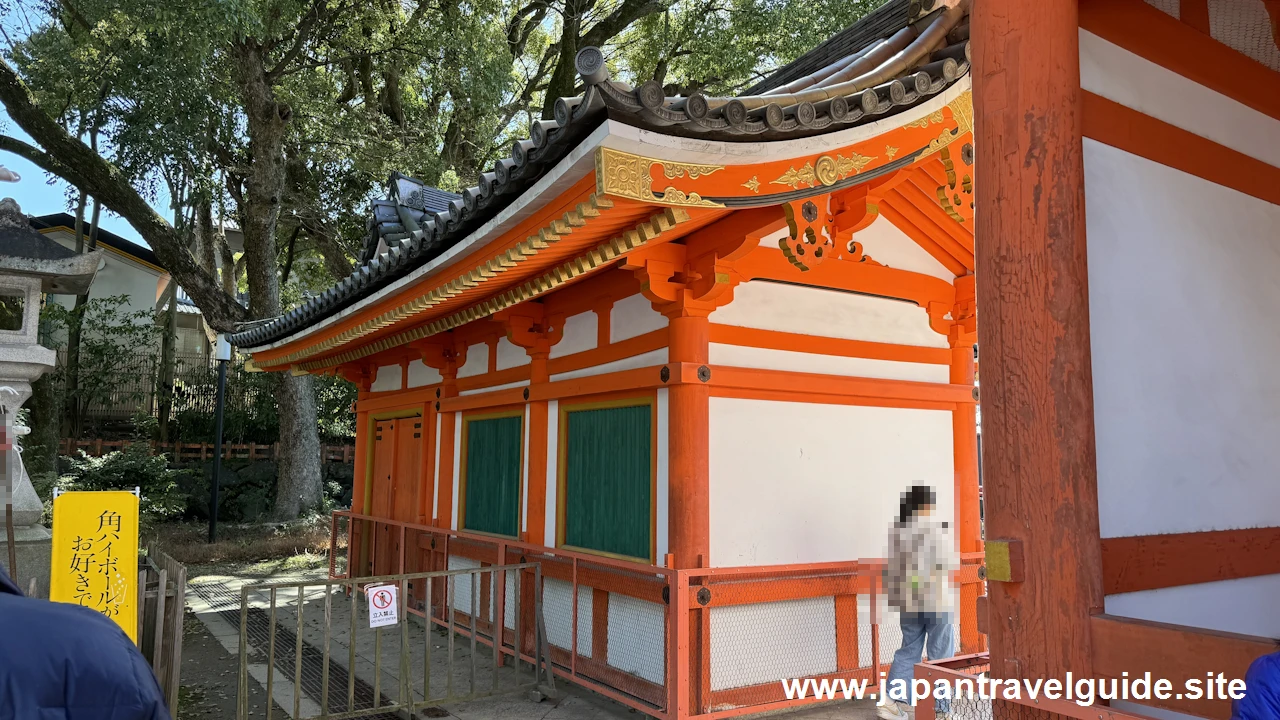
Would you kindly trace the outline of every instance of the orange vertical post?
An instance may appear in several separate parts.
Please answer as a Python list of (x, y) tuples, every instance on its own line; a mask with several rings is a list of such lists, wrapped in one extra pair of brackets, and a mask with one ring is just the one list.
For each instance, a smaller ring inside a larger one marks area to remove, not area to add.
[[(973, 4), (972, 35), (976, 167), (982, 209), (975, 216), (977, 307), (982, 310), (978, 332), (983, 354), (983, 456), (987, 549), (1000, 540), (1018, 540), (1026, 548), (1020, 582), (989, 581), (989, 635), (992, 676), (1017, 679), (1063, 677), (1068, 670), (1078, 677), (1094, 677), (1089, 617), (1103, 608), (1089, 323), (1078, 18), (1078, 0), (985, 0)], [(1017, 706), (996, 705), (995, 718), (1022, 716)]]
[[(976, 412), (976, 404), (958, 404), (952, 414), (953, 424), (953, 445), (955, 522), (958, 550), (963, 553), (980, 552), (982, 547), (979, 501)], [(950, 382), (957, 385), (974, 386), (974, 359), (972, 335), (964, 332), (962, 327), (954, 324), (950, 337), (951, 345)], [(960, 652), (965, 653), (982, 651), (983, 639), (976, 626), (978, 583), (967, 583), (960, 588)]]
[[(679, 383), (671, 386), (668, 394), (669, 460), (668, 470), (669, 498), (669, 547), (677, 568), (699, 568), (700, 560), (709, 563), (709, 388), (703, 383)], [(685, 309), (669, 313), (669, 362), (704, 365), (708, 362), (709, 324), (706, 312), (690, 316)]]
[[(452, 519), (455, 445), (457, 412), (440, 412), (440, 439), (439, 466), (435, 523), (437, 527), (452, 528)], [(456, 368), (451, 366), (441, 371), (444, 378), (441, 389), (441, 398), (445, 399), (457, 396), (456, 376)]]
[[(549, 415), (549, 403), (544, 400), (528, 403), (529, 422), (528, 475), (526, 541), (540, 545), (545, 543), (547, 490)], [(549, 373), (547, 367), (550, 347), (528, 350), (531, 358), (530, 386), (549, 382)]]

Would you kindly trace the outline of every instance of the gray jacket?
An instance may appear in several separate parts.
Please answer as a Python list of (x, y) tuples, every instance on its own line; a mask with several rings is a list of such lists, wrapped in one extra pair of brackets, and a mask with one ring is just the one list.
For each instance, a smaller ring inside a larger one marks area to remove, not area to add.
[(889, 555), (885, 573), (885, 584), (889, 606), (901, 612), (944, 614), (955, 610), (955, 586), (951, 575), (960, 565), (954, 542), (948, 528), (942, 523), (929, 518), (914, 517), (904, 524), (895, 522), (889, 533)]

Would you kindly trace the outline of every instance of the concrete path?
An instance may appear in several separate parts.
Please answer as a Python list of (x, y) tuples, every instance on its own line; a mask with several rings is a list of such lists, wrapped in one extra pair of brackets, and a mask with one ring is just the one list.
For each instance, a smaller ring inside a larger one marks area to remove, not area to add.
[[(367, 601), (360, 599), (352, 644), (352, 602), (338, 586), (329, 591), (311, 585), (300, 601), (295, 588), (276, 590), (274, 616), (269, 592), (251, 592), (248, 631), (248, 663), (252, 695), (259, 698), (270, 680), (273, 705), (291, 717), (312, 717), (321, 713), (328, 681), (328, 712), (346, 711), (350, 697), (357, 711), (396, 702), (402, 692), (410, 692), (419, 703), (428, 682), (432, 705), (419, 710), (421, 717), (449, 717), (465, 720), (634, 720), (643, 714), (557, 677), (558, 698), (536, 702), (530, 699), (532, 672), (526, 663), (519, 674), (508, 665), (494, 672), (491, 652), (481, 643), (472, 651), (471, 640), (455, 634), (450, 669), (450, 639), (446, 630), (428, 632), (420, 618), (376, 631), (368, 628)], [(225, 650), (233, 678), (238, 661), (241, 587), (263, 581), (222, 575), (202, 575), (188, 580), (188, 604), (194, 615)], [(876, 717), (871, 701), (835, 703), (769, 715), (797, 720), (862, 720)], [(323, 582), (323, 576), (310, 572), (272, 577), (270, 583), (296, 581)], [(400, 646), (407, 639), (409, 649), (406, 688), (400, 686), (401, 667)], [(255, 702), (250, 714), (254, 719), (266, 717), (264, 703)], [(273, 672), (268, 673), (268, 655), (274, 618)], [(393, 712), (366, 717), (394, 719)], [(482, 699), (459, 699), (475, 691)], [(294, 662), (301, 647), (301, 668)], [(298, 680), (302, 692), (294, 692)]]

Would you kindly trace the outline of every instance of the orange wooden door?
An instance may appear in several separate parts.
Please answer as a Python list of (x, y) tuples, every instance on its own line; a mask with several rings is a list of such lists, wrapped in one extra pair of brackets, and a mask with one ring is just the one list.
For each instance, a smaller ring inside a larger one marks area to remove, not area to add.
[[(389, 516), (396, 520), (414, 523), (418, 522), (418, 487), (421, 470), (422, 428), (422, 417), (410, 417), (396, 421), (395, 434), (395, 455), (394, 468), (389, 486), (390, 505)], [(398, 574), (417, 571), (411, 549), (416, 541), (416, 534), (397, 527), (391, 527), (389, 542), (392, 557), (390, 572)], [(408, 546), (403, 557), (404, 562), (402, 567), (402, 543)]]
[[(375, 426), (373, 471), (370, 479), (371, 515), (381, 518), (391, 518), (393, 483), (396, 455), (397, 426), (402, 421), (394, 419), (377, 421)], [(391, 538), (393, 534), (391, 528), (382, 524), (377, 524), (373, 533), (373, 556), (371, 560), (373, 575), (384, 575), (394, 572)]]

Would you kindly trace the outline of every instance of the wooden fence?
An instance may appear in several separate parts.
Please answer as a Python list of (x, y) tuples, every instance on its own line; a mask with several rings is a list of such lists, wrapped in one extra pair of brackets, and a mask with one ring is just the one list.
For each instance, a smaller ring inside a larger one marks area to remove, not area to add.
[(138, 630), (137, 637), (139, 649), (150, 664), (158, 680), (171, 717), (178, 717), (178, 698), (183, 636), (183, 629), (186, 583), (186, 567), (161, 551), (154, 542), (148, 545), (148, 555), (141, 560), (138, 584), (140, 599), (138, 606)]
[[(163, 443), (151, 442), (152, 452), (169, 454), (176, 463), (203, 461), (213, 459), (215, 450), (213, 443)], [(91, 456), (98, 457), (111, 452), (121, 450), (133, 441), (128, 440), (76, 439), (65, 438), (60, 441), (59, 454), (72, 455), (81, 450)], [(280, 444), (237, 444), (223, 443), (223, 459), (271, 460), (277, 456)], [(354, 445), (321, 445), (321, 462), (350, 464), (354, 463)]]

